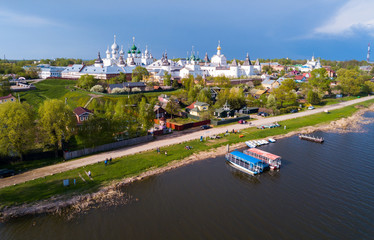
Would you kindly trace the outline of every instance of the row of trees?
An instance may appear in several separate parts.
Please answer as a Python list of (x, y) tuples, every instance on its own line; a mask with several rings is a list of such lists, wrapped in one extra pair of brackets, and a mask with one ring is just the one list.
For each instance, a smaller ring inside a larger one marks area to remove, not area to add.
[[(94, 103), (94, 114), (80, 126), (77, 127), (77, 121), (72, 111), (63, 101), (55, 99), (47, 100), (42, 103), (37, 112), (27, 103), (12, 102), (0, 105), (0, 152), (2, 155), (17, 156), (22, 160), (25, 153), (37, 147), (47, 149), (53, 149), (57, 155), (57, 151), (62, 148), (64, 143), (73, 142), (78, 142), (80, 146), (91, 147), (106, 143), (113, 142), (116, 136), (121, 134), (128, 138), (146, 134), (147, 130), (153, 125), (154, 114), (153, 110), (154, 102), (147, 103), (146, 98), (137, 99), (120, 99), (115, 104), (101, 103)], [(133, 105), (135, 100), (138, 105)]]
[[(82, 64), (83, 62), (83, 60), (82, 59), (66, 58), (57, 58), (55, 59), (44, 59), (40, 60), (39, 64), (49, 64), (53, 66), (67, 66), (71, 64)], [(89, 65), (94, 63), (95, 60), (90, 60), (92, 61), (85, 62), (85, 64)]]
[(41, 143), (48, 148), (55, 149), (57, 155), (57, 150), (61, 148), (63, 140), (67, 140), (72, 136), (75, 125), (74, 117), (70, 109), (60, 100), (52, 99), (44, 102), (40, 107), (37, 113), (35, 113), (32, 107), (27, 103), (23, 103), (15, 102), (2, 104), (0, 107), (0, 152), (4, 155), (16, 155), (22, 160), (24, 154), (34, 147), (37, 143)]
[(21, 66), (16, 63), (0, 63), (0, 74), (14, 74), (18, 76), (19, 77), (24, 77), (27, 79), (33, 79), (38, 78), (38, 72), (36, 67), (31, 67), (26, 69), (26, 70), (21, 67), (23, 66)]

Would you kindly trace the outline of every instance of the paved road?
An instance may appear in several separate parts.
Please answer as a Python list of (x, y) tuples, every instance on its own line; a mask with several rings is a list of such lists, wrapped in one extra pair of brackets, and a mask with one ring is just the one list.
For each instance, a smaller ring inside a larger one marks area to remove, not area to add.
[(242, 124), (235, 124), (228, 126), (218, 127), (207, 130), (202, 130), (180, 135), (178, 134), (168, 138), (161, 138), (161, 139), (146, 143), (119, 149), (108, 152), (97, 154), (87, 157), (41, 168), (33, 170), (8, 178), (0, 179), (0, 188), (24, 182), (73, 169), (92, 164), (102, 161), (109, 157), (115, 158), (133, 154), (170, 145), (184, 142), (195, 139), (199, 139), (202, 136), (208, 136), (226, 132), (226, 129), (234, 129), (239, 130), (254, 126), (258, 126), (295, 118), (302, 117), (322, 112), (326, 110), (332, 110), (359, 103), (370, 99), (374, 99), (374, 95), (332, 105), (322, 107), (317, 109), (279, 116), (264, 118), (252, 121), (252, 125)]

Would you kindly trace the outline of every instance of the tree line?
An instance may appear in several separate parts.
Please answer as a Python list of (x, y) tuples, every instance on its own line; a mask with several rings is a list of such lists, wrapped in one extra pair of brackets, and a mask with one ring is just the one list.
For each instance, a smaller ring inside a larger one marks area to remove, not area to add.
[(37, 112), (27, 103), (13, 102), (5, 103), (0, 105), (0, 154), (6, 156), (17, 156), (21, 161), (26, 153), (37, 148), (48, 150), (54, 150), (57, 156), (58, 150), (64, 149), (65, 150), (73, 148), (78, 142), (80, 147), (92, 147), (106, 143), (113, 142), (118, 135), (122, 135), (126, 138), (130, 138), (147, 134), (147, 130), (153, 125), (154, 114), (153, 110), (154, 102), (148, 103), (145, 97), (138, 99), (121, 99), (115, 104), (107, 102), (103, 104), (94, 103), (92, 108), (94, 113), (91, 117), (80, 126), (77, 125), (77, 120), (71, 108), (61, 100), (55, 99), (46, 100), (42, 103)]

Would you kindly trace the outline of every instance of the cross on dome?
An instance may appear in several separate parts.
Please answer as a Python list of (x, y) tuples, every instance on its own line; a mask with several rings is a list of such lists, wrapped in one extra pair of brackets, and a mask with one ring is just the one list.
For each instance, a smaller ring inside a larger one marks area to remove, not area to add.
[(119, 47), (117, 43), (116, 42), (116, 35), (114, 35), (114, 42), (111, 47), (112, 50), (114, 51), (118, 51), (119, 49)]

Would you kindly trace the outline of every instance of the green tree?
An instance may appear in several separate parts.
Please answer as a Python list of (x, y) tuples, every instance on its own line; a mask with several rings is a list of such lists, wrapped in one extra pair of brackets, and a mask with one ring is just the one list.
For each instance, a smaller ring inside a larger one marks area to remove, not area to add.
[(177, 79), (174, 79), (172, 82), (172, 87), (175, 89), (179, 88), (179, 84)]
[(249, 95), (246, 97), (246, 103), (248, 107), (254, 107), (255, 105), (255, 100), (256, 100), (251, 94), (247, 94)]
[(139, 104), (138, 109), (139, 117), (138, 119), (140, 124), (141, 124), (143, 131), (148, 131), (154, 124), (155, 115), (154, 110), (154, 103), (149, 104), (147, 103), (145, 98), (142, 98), (141, 102)]
[(266, 106), (267, 108), (271, 108), (275, 109), (277, 106), (277, 104), (275, 96), (272, 94), (270, 94), (267, 99), (267, 102)]
[(297, 88), (297, 85), (293, 79), (289, 78), (282, 81), (281, 85), (283, 90), (288, 92), (294, 90), (298, 89)]
[(321, 69), (316, 69), (311, 72), (311, 76), (308, 80), (309, 84), (313, 90), (317, 91), (319, 94), (324, 95), (327, 90), (330, 94), (331, 90), (330, 85), (331, 81), (328, 76), (328, 74), (325, 68), (319, 68)]
[(231, 88), (229, 92), (228, 99), (228, 103), (230, 104), (231, 108), (231, 109), (235, 109), (238, 110), (244, 106), (246, 105), (245, 99), (244, 97), (244, 93), (242, 88), (234, 87), (236, 88)]
[(168, 73), (168, 71), (165, 71), (163, 79), (164, 86), (171, 86), (171, 74)]
[(227, 88), (231, 87), (231, 83), (229, 79), (230, 78), (228, 78), (224, 76), (219, 76), (214, 78), (214, 84), (221, 87), (226, 88)]
[(364, 86), (365, 84), (366, 93), (369, 94), (373, 92), (374, 92), (374, 82), (369, 81), (365, 81), (365, 82)]
[(97, 79), (94, 78), (94, 76), (87, 74), (80, 76), (77, 83), (78, 87), (89, 90), (97, 83)]
[(203, 88), (199, 93), (197, 97), (197, 100), (201, 102), (205, 102), (206, 103), (211, 104), (212, 101), (211, 96), (210, 88)]
[(182, 78), (182, 81), (181, 79), (183, 87), (187, 90), (185, 91), (189, 91), (192, 87), (193, 88), (195, 84), (194, 81), (194, 76), (190, 74), (188, 77), (189, 78)]
[(23, 159), (23, 154), (32, 148), (35, 144), (35, 126), (34, 117), (35, 115), (30, 105), (26, 103), (12, 102), (8, 102), (10, 103), (1, 104), (0, 109), (0, 152), (4, 154), (12, 154), (16, 153), (19, 157), (22, 162)]
[(195, 79), (198, 83), (199, 85), (203, 86), (207, 85), (205, 83), (205, 81), (202, 77), (201, 75), (197, 75), (196, 79)]
[(112, 142), (114, 140), (113, 136), (115, 125), (111, 118), (108, 118), (104, 116), (95, 115), (93, 115), (87, 120), (83, 122), (83, 125), (78, 128), (78, 137), (83, 143), (85, 147), (93, 147)]
[(269, 74), (270, 76), (273, 72), (273, 68), (272, 67), (268, 65), (265, 65), (261, 67), (262, 72), (265, 73)]
[(8, 80), (0, 80), (0, 96), (6, 96), (10, 94), (11, 92), (10, 88), (10, 84)]
[(195, 101), (197, 97), (199, 90), (198, 92), (198, 88), (192, 87), (194, 88), (190, 88), (190, 90), (188, 92), (188, 103), (191, 103)]
[[(122, 98), (115, 105), (113, 118), (116, 128), (115, 132), (124, 132), (128, 138), (129, 137), (135, 136), (138, 130), (138, 115), (139, 113), (134, 111), (133, 107), (130, 107), (134, 104), (133, 99), (130, 99), (130, 101), (126, 101), (128, 100)], [(136, 103), (138, 103), (137, 99), (136, 101), (135, 99)], [(136, 95), (140, 95), (142, 94), (138, 94)]]
[(349, 95), (357, 95), (360, 93), (362, 84), (364, 84), (364, 79), (362, 78), (357, 70), (353, 70), (341, 69), (336, 73), (338, 74), (337, 81), (339, 81), (340, 85), (341, 88), (343, 93)]
[(177, 115), (180, 111), (180, 105), (177, 99), (175, 98), (177, 97), (171, 96), (169, 101), (166, 106), (165, 109), (170, 115), (171, 113), (171, 118), (173, 118), (173, 115)]
[(51, 99), (43, 102), (39, 109), (38, 113), (40, 118), (38, 122), (39, 123), (39, 127), (44, 137), (45, 144), (53, 146), (57, 158), (57, 153), (58, 149), (62, 147), (63, 140), (67, 141), (71, 137), (73, 133), (74, 128), (76, 125), (76, 120), (73, 115), (72, 111), (60, 100), (55, 99)]
[(318, 93), (314, 92), (313, 90), (309, 90), (307, 95), (307, 99), (308, 103), (315, 105), (315, 104), (319, 104), (321, 101), (320, 97), (319, 97)]
[(132, 75), (132, 81), (135, 82), (141, 82), (139, 81), (146, 79), (144, 78), (149, 76), (149, 73), (146, 68), (139, 66), (137, 66), (137, 68), (136, 66), (134, 70), (133, 68)]
[(228, 89), (223, 89), (220, 91), (219, 92), (217, 98), (216, 105), (215, 103), (215, 108), (219, 108), (223, 106), (226, 102), (227, 101), (229, 100), (230, 93), (230, 89), (226, 88)]
[(278, 104), (281, 108), (285, 106), (283, 105), (294, 105), (296, 102), (297, 97), (295, 92), (289, 85), (285, 84), (284, 86), (282, 82), (282, 85), (277, 88), (273, 89), (273, 94)]
[(120, 83), (127, 82), (127, 78), (126, 74), (125, 74), (121, 72), (120, 73), (117, 77), (115, 77), (111, 78), (107, 80), (106, 79), (107, 84), (115, 84)]

